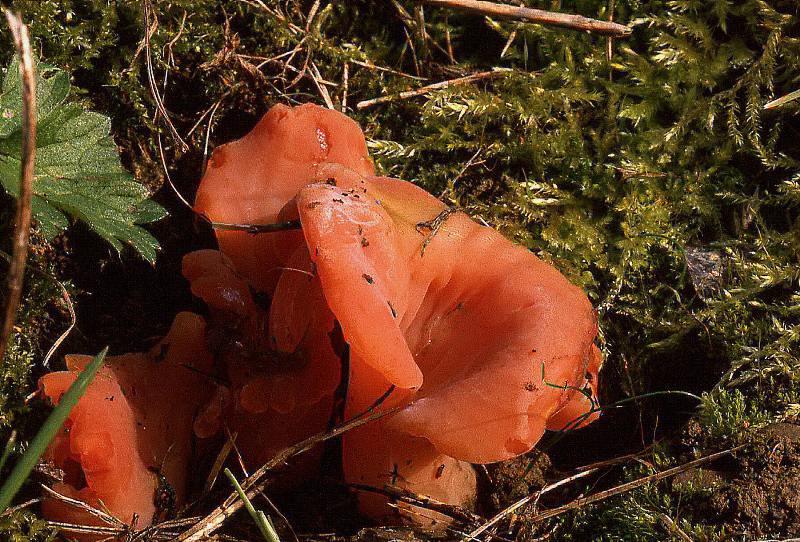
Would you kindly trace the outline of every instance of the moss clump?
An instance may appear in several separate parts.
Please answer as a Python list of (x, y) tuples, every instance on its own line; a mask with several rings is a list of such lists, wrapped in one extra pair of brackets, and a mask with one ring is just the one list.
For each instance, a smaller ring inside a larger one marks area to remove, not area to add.
[[(207, 124), (211, 130), (210, 147), (243, 134), (273, 102), (330, 101), (343, 107), (347, 69), (347, 107), (365, 129), (380, 171), (413, 180), (524, 244), (586, 288), (597, 306), (606, 361), (602, 384), (604, 404), (654, 391), (681, 390), (704, 395), (703, 403), (658, 394), (607, 412), (594, 434), (598, 443), (612, 433), (614, 443), (585, 447), (576, 460), (631, 451), (656, 438), (674, 443), (660, 448), (656, 464), (668, 465), (736, 443), (751, 443), (755, 429), (770, 421), (797, 420), (800, 371), (800, 162), (798, 101), (767, 111), (766, 102), (795, 90), (800, 76), (800, 18), (789, 0), (696, 1), (620, 0), (612, 3), (614, 20), (637, 23), (632, 38), (611, 43), (595, 36), (424, 7), (412, 2), (321, 2), (257, 2), (234, 0), (175, 0), (153, 3), (151, 54), (157, 82), (174, 125), (189, 146), (184, 150), (155, 117), (144, 61), (142, 3), (69, 0), (58, 2), (13, 1), (29, 21), (42, 58), (67, 69), (94, 108), (110, 114), (127, 164), (152, 189), (163, 183), (154, 134), (163, 133), (167, 162), (174, 170), (179, 187), (189, 196), (201, 171)], [(671, 484), (661, 483), (551, 521), (546, 527), (575, 540), (664, 540), (664, 513), (696, 540), (715, 540), (732, 530), (724, 515), (686, 512)], [(493, 67), (511, 69), (501, 77), (355, 111), (358, 101)], [(161, 194), (176, 216), (158, 235), (168, 250), (159, 265), (173, 270), (184, 247), (171, 242), (179, 220), (189, 221), (168, 193)], [(10, 405), (30, 386), (31, 349), (8, 371)], [(609, 3), (603, 0), (571, 0), (558, 3), (558, 10), (607, 19)], [(793, 523), (744, 514), (736, 529), (747, 531), (758, 520), (765, 536), (787, 536)], [(555, 462), (569, 463), (569, 448), (562, 442), (549, 450)], [(631, 468), (614, 480), (627, 480), (647, 472)], [(529, 6), (553, 9), (550, 2), (527, 1)], [(699, 412), (688, 430), (679, 432), (688, 418)], [(13, 406), (8, 419), (23, 420)]]

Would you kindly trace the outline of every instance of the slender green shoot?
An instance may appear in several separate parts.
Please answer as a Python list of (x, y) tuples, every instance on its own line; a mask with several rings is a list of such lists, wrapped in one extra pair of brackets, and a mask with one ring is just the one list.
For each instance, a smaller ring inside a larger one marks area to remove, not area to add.
[(263, 512), (255, 509), (252, 503), (230, 470), (227, 467), (223, 472), (231, 482), (239, 496), (244, 503), (245, 507), (257, 525), (264, 539), (268, 542), (280, 542), (280, 539), (271, 521)]
[[(81, 373), (76, 380), (63, 395), (60, 401), (31, 442), (29, 447), (17, 463), (8, 478), (0, 488), (0, 513), (6, 510), (19, 490), (54, 437), (60, 431), (70, 412), (83, 395), (104, 361), (109, 347), (105, 347)], [(7, 444), (6, 453), (11, 448)], [(4, 460), (7, 455), (4, 451)]]
[(17, 434), (16, 430), (13, 430), (6, 444), (3, 452), (0, 458), (0, 471), (2, 471), (9, 456), (10, 456), (16, 442), (16, 438)]

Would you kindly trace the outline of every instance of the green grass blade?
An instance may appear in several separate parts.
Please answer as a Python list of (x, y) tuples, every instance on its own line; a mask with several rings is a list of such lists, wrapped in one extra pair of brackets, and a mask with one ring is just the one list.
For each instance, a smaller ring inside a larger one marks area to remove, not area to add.
[(263, 524), (262, 535), (266, 529), (267, 532), (267, 537), (270, 542), (280, 542), (279, 537), (270, 518), (265, 515), (263, 511), (259, 510), (258, 509), (257, 514), (260, 524), (260, 529)]
[(16, 430), (12, 431), (6, 444), (3, 452), (0, 458), (0, 472), (4, 467), (6, 462), (11, 453), (16, 442)]
[(251, 516), (258, 527), (264, 539), (268, 542), (280, 542), (278, 535), (268, 518), (260, 511), (256, 511), (250, 500), (230, 470), (226, 468), (223, 472), (231, 482), (239, 496), (242, 500), (248, 512)]
[(108, 348), (106, 346), (81, 373), (76, 380), (63, 395), (60, 401), (31, 442), (29, 447), (17, 463), (8, 478), (0, 489), (0, 514), (8, 507), (16, 494), (27, 478), (39, 459), (62, 426), (74, 406), (83, 395), (104, 361)]

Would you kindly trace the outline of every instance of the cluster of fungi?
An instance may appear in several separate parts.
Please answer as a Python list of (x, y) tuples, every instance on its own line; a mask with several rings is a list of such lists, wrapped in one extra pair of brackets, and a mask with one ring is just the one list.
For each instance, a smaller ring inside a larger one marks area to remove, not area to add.
[[(477, 492), (473, 465), (501, 461), (529, 452), (546, 431), (578, 427), (597, 418), (594, 400), (601, 357), (594, 341), (597, 331), (596, 316), (585, 294), (533, 254), (449, 207), (411, 182), (376, 176), (359, 125), (340, 113), (310, 105), (291, 108), (277, 104), (246, 137), (215, 149), (198, 190), (194, 208), (215, 223), (241, 224), (295, 223), (298, 228), (264, 233), (217, 229), (218, 250), (192, 252), (183, 259), (183, 274), (208, 309), (207, 316), (180, 312), (166, 337), (149, 352), (109, 357), (45, 456), (65, 474), (55, 491), (107, 511), (126, 524), (136, 517), (140, 528), (160, 519), (185, 500), (189, 467), (203, 454), (215, 456), (222, 440), (235, 433), (237, 449), (248, 468), (258, 468), (281, 450), (330, 427), (332, 420), (348, 419), (372, 408), (390, 414), (342, 435), (343, 480), (355, 487), (381, 488), (390, 483), (449, 504), (469, 506)], [(46, 374), (39, 383), (45, 395), (55, 404), (89, 359), (84, 356), (66, 356), (67, 371)], [(404, 509), (389, 506), (381, 493), (359, 492), (360, 512), (382, 522), (396, 521)], [(63, 501), (46, 496), (42, 512), (50, 519), (91, 525), (99, 519)], [(320, 465), (320, 455), (307, 454), (293, 467), (292, 480), (313, 477)], [(161, 490), (166, 483), (171, 489), (166, 508)]]

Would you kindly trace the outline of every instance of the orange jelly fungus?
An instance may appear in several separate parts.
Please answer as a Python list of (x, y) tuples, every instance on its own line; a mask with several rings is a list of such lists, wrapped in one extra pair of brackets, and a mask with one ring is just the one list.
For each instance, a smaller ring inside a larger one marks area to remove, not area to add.
[[(299, 189), (313, 179), (318, 165), (326, 162), (339, 163), (365, 175), (374, 173), (360, 126), (346, 116), (309, 104), (294, 108), (281, 105), (273, 106), (251, 132), (242, 138), (215, 149), (196, 196), (195, 209), (214, 222), (238, 224), (268, 224), (278, 222), (283, 206), (294, 197)], [(271, 291), (278, 279), (278, 266), (285, 262), (286, 255), (277, 244), (285, 243), (287, 238), (302, 242), (300, 233), (252, 235), (246, 232), (217, 230), (219, 248), (232, 259), (238, 271), (261, 291)]]
[[(597, 331), (595, 316), (586, 296), (550, 266), (496, 232), (450, 210), (436, 198), (408, 182), (373, 176), (362, 133), (351, 120), (336, 112), (307, 104), (293, 109), (276, 105), (245, 139), (217, 148), (198, 192), (197, 208), (216, 222), (255, 224), (300, 219), (303, 230), (255, 235), (242, 232), (217, 231), (221, 249), (254, 286), (273, 294), (268, 325), (271, 348), (313, 365), (337, 363), (328, 348), (335, 321), (350, 349), (346, 417), (362, 413), (393, 388), (380, 408), (401, 407), (401, 411), (344, 435), (344, 465), (347, 482), (380, 488), (388, 482), (451, 503), (466, 504), (475, 496), (475, 475), (470, 464), (510, 459), (531, 449), (547, 429), (573, 428), (594, 420), (593, 399), (601, 357), (593, 342)], [(361, 498), (362, 510), (374, 516), (386, 515), (385, 499), (364, 493)], [(275, 401), (266, 389), (260, 393), (266, 403)]]
[[(288, 348), (280, 349), (286, 341), (276, 342), (269, 333), (266, 313), (254, 302), (248, 280), (237, 274), (232, 262), (225, 254), (215, 250), (202, 250), (188, 254), (183, 261), (183, 275), (190, 281), (192, 292), (206, 302), (211, 310), (213, 326), (226, 335), (215, 342), (217, 355), (226, 372), (227, 387), (221, 386), (195, 423), (195, 433), (202, 438), (214, 436), (225, 426), (236, 438), (237, 448), (250, 467), (257, 468), (270, 459), (279, 451), (311, 435), (325, 430), (330, 420), (334, 393), (340, 381), (340, 358), (334, 350), (330, 336), (334, 327), (333, 315), (326, 309), (320, 292), (316, 301), (312, 333), (297, 329), (297, 340)], [(304, 304), (314, 302), (304, 289), (295, 301)], [(298, 272), (295, 276), (305, 285), (313, 280), (309, 274)], [(309, 474), (313, 467), (307, 459), (302, 473)], [(272, 303), (273, 308), (281, 304), (277, 297)]]
[[(597, 332), (596, 317), (585, 294), (529, 251), (445, 205), (410, 182), (375, 176), (359, 125), (338, 112), (310, 105), (291, 108), (280, 105), (273, 107), (246, 137), (215, 149), (197, 193), (196, 209), (215, 223), (256, 224), (297, 221), (302, 229), (259, 234), (217, 229), (220, 250), (197, 251), (184, 257), (183, 270), (193, 292), (210, 307), (208, 331), (199, 317), (181, 314), (166, 339), (148, 354), (113, 357), (81, 400), (48, 455), (66, 474), (56, 490), (96, 505), (101, 501), (112, 514), (128, 523), (136, 512), (144, 526), (155, 516), (159, 469), (182, 499), (193, 426), (196, 438), (207, 439), (226, 429), (237, 434), (237, 448), (251, 468), (260, 466), (281, 449), (328, 428), (338, 414), (348, 419), (374, 409), (392, 410), (384, 417), (343, 435), (343, 461), (345, 480), (360, 490), (395, 485), (451, 504), (470, 505), (475, 498), (476, 480), (472, 464), (500, 461), (528, 452), (546, 431), (581, 427), (597, 418), (595, 398), (601, 354), (593, 342)], [(41, 380), (46, 394), (55, 401), (75, 378), (77, 358), (70, 357), (70, 371), (48, 375)], [(383, 520), (393, 512), (379, 492), (359, 492), (361, 511)], [(48, 499), (44, 511), (52, 519), (92, 521), (87, 516)], [(401, 506), (401, 512), (424, 524), (430, 512)], [(312, 455), (298, 472), (308, 476), (319, 462)], [(344, 413), (337, 409), (337, 390), (346, 390)], [(219, 385), (202, 376), (204, 370), (218, 376)]]
[[(179, 313), (167, 336), (148, 353), (109, 357), (69, 416), (62, 430), (48, 448), (43, 458), (65, 473), (63, 481), (53, 485), (53, 489), (64, 496), (82, 501), (129, 524), (137, 517), (140, 528), (149, 525), (155, 518), (168, 515), (184, 500), (191, 452), (193, 417), (213, 391), (213, 385), (205, 375), (211, 370), (212, 358), (205, 345), (206, 326), (202, 317), (191, 313)], [(75, 355), (66, 357), (68, 371), (49, 373), (40, 379), (40, 389), (55, 405), (92, 357)], [(46, 496), (42, 511), (48, 519), (78, 524), (110, 526), (87, 512), (54, 497)]]

